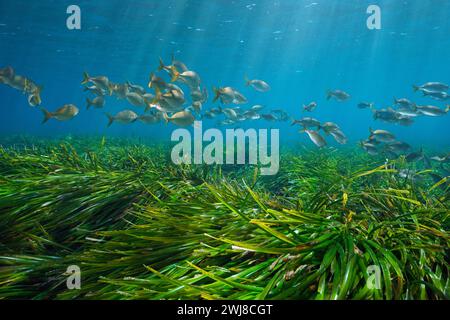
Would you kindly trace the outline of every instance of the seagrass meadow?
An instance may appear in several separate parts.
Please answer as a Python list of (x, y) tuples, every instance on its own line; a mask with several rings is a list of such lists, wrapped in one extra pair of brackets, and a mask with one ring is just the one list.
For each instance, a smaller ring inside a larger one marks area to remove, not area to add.
[[(14, 138), (1, 139), (0, 163), (0, 299), (347, 299), (447, 299), (449, 294), (448, 237), (450, 196), (448, 180), (441, 178), (449, 169), (447, 164), (426, 168), (420, 163), (407, 163), (403, 157), (387, 162), (383, 158), (371, 157), (358, 148), (282, 150), (280, 172), (274, 176), (260, 176), (256, 166), (233, 166), (173, 165), (169, 157), (169, 147), (162, 145), (149, 145), (130, 139), (81, 137), (60, 139)], [(81, 289), (68, 291), (66, 270), (71, 264), (81, 268)], [(380, 272), (373, 288), (369, 266), (377, 266)], [(414, 170), (412, 175), (399, 175), (406, 169)]]

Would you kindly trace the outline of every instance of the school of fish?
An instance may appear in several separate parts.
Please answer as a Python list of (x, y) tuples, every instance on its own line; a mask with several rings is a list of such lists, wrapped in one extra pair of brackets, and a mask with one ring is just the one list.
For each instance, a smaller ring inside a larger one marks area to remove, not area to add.
[[(114, 97), (128, 105), (115, 115), (105, 112), (108, 127), (114, 123), (129, 124), (139, 121), (145, 124), (152, 125), (162, 122), (169, 123), (182, 127), (192, 126), (196, 119), (217, 119), (218, 126), (239, 126), (241, 122), (261, 120), (270, 121), (291, 121), (293, 126), (298, 125), (301, 133), (305, 133), (316, 146), (320, 148), (327, 146), (327, 137), (331, 137), (339, 144), (346, 144), (349, 140), (337, 124), (332, 122), (322, 122), (312, 117), (292, 118), (282, 109), (274, 109), (268, 110), (265, 106), (257, 104), (250, 107), (245, 107), (249, 102), (243, 93), (230, 86), (218, 86), (212, 88), (213, 93), (212, 102), (220, 105), (204, 110), (209, 98), (208, 91), (197, 72), (188, 68), (182, 61), (177, 60), (172, 56), (171, 64), (166, 64), (160, 57), (157, 69), (149, 74), (149, 81), (146, 88), (128, 81), (124, 83), (113, 82), (106, 76), (92, 76), (84, 72), (81, 84), (90, 97), (86, 97), (86, 109), (105, 109), (108, 97)], [(420, 116), (437, 117), (446, 115), (450, 109), (449, 104), (444, 108), (433, 105), (419, 105), (405, 98), (394, 98), (392, 105), (385, 108), (376, 108), (373, 102), (362, 101), (357, 104), (357, 108), (370, 110), (374, 119), (383, 122), (407, 126), (413, 125), (415, 118)], [(59, 121), (68, 121), (77, 116), (80, 111), (74, 104), (69, 103), (50, 111), (43, 107), (41, 97), (42, 87), (29, 78), (17, 74), (11, 66), (0, 69), (0, 83), (11, 87), (27, 95), (28, 104), (41, 110), (44, 116), (43, 123), (51, 119)], [(392, 133), (382, 129), (370, 130), (368, 138), (360, 142), (361, 148), (371, 155), (383, 154), (391, 158), (406, 154), (406, 161), (415, 161), (423, 159), (423, 150), (411, 152), (411, 146), (404, 142), (398, 141)], [(449, 85), (438, 82), (429, 82), (424, 84), (413, 86), (413, 91), (440, 102), (450, 100)], [(251, 79), (245, 75), (243, 85), (261, 93), (269, 92), (272, 88), (265, 80)], [(344, 103), (351, 99), (351, 95), (343, 90), (337, 89), (326, 91), (326, 99)], [(314, 112), (318, 107), (318, 102), (312, 101), (298, 109), (302, 112)], [(432, 161), (449, 162), (449, 155), (431, 157)], [(164, 73), (169, 79), (165, 80)]]

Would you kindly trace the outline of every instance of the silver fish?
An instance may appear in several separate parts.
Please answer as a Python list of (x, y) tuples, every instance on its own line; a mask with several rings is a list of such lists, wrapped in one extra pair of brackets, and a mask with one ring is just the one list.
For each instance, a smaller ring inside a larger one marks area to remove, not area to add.
[(436, 100), (446, 100), (450, 98), (450, 96), (448, 93), (441, 91), (433, 91), (425, 89), (421, 90), (424, 96), (428, 96)]
[(442, 163), (449, 162), (450, 160), (450, 154), (448, 154), (448, 155), (440, 157), (441, 156), (434, 156), (429, 159), (431, 160)]
[(88, 91), (92, 93), (97, 96), (103, 96), (108, 93), (94, 85), (91, 86), (88, 86), (84, 87), (84, 91)]
[(363, 109), (368, 108), (372, 109), (374, 107), (374, 103), (365, 102), (361, 102), (358, 104), (358, 108)]
[(190, 111), (186, 110), (184, 110), (174, 114), (170, 117), (167, 116), (167, 114), (164, 114), (164, 118), (167, 124), (167, 122), (171, 122), (178, 126), (182, 126), (183, 127), (188, 126), (193, 124), (195, 120), (195, 118)]
[(272, 113), (276, 114), (277, 120), (282, 121), (287, 121), (289, 117), (288, 115), (284, 110), (280, 109), (275, 109), (271, 111), (273, 112)]
[(336, 124), (332, 122), (326, 122), (322, 124), (321, 123), (320, 128), (327, 134), (331, 133), (329, 132), (340, 130), (339, 126)]
[(231, 125), (237, 123), (233, 120), (229, 119), (226, 119), (221, 121), (220, 120), (219, 125)]
[(47, 111), (46, 109), (41, 107), (41, 111), (42, 111), (44, 115), (44, 119), (42, 123), (46, 123), (49, 119), (55, 119), (59, 121), (66, 121), (71, 119), (78, 115), (79, 111), (79, 110), (75, 105), (71, 104), (67, 104), (56, 110), (57, 111), (51, 112)]
[(321, 125), (319, 121), (313, 118), (309, 117), (305, 117), (299, 120), (294, 120), (291, 125), (300, 124), (302, 127), (307, 129), (314, 128), (320, 129)]
[(396, 110), (397, 114), (401, 115), (402, 116), (411, 117), (415, 117), (419, 116), (419, 113), (417, 111), (417, 105), (413, 110), (409, 108), (406, 108), (402, 107)]
[(161, 111), (166, 112), (175, 112), (182, 111), (183, 109), (183, 105), (185, 101), (184, 95), (182, 91), (175, 90), (171, 90), (162, 94), (157, 90), (157, 96), (156, 100), (157, 100), (159, 107), (157, 108)]
[(338, 100), (339, 101), (344, 101), (349, 99), (350, 97), (351, 96), (347, 93), (341, 90), (334, 90), (332, 91), (328, 91), (327, 94), (327, 100), (331, 99), (332, 97)]
[[(307, 133), (310, 139), (314, 144), (320, 148), (326, 146), (327, 144), (325, 139), (316, 131), (312, 130), (307, 130), (307, 129), (303, 131), (303, 132)], [(301, 130), (300, 132), (302, 132)]]
[(410, 145), (404, 142), (398, 141), (393, 141), (386, 144), (386, 148), (392, 151), (397, 153), (399, 152), (403, 152), (407, 151), (412, 148), (411, 147)]
[(261, 117), (256, 111), (252, 110), (248, 110), (243, 113), (243, 116), (247, 118), (245, 119), (253, 120), (257, 120), (261, 118)]
[(414, 122), (413, 118), (408, 116), (404, 116), (399, 114), (397, 116), (396, 122), (394, 122), (403, 126), (409, 126), (413, 124)]
[(129, 90), (129, 91), (137, 93), (140, 95), (144, 95), (146, 93), (145, 89), (141, 86), (133, 84), (128, 81), (126, 84)]
[(84, 71), (83, 75), (83, 79), (81, 83), (81, 84), (85, 84), (89, 82), (91, 82), (97, 87), (111, 95), (112, 93), (112, 87), (110, 83), (108, 78), (105, 76), (90, 77), (88, 73)]
[(251, 107), (251, 111), (252, 110), (256, 112), (261, 110), (265, 107), (261, 105), (255, 105)]
[(215, 116), (216, 115), (210, 112), (211, 111), (206, 111), (202, 116), (202, 118), (211, 119), (213, 119)]
[(104, 96), (98, 96), (91, 100), (88, 98), (86, 98), (87, 105), (87, 109), (88, 109), (92, 106), (94, 106), (96, 108), (103, 108), (105, 104), (105, 100)]
[(270, 86), (265, 81), (261, 80), (251, 80), (246, 77), (245, 76), (245, 80), (246, 86), (250, 86), (256, 90), (257, 91), (262, 92), (266, 92), (270, 90)]
[(155, 124), (159, 122), (160, 120), (160, 119), (157, 115), (151, 114), (143, 114), (138, 117), (137, 120), (143, 122), (141, 123), (150, 124)]
[(261, 114), (261, 116), (264, 120), (269, 121), (274, 121), (278, 120), (277, 117), (272, 114)]
[(111, 84), (112, 89), (112, 93), (116, 96), (117, 99), (125, 99), (127, 94), (129, 93), (129, 86), (125, 84)]
[(223, 87), (219, 88), (213, 87), (213, 89), (215, 96), (212, 102), (216, 102), (219, 98), (222, 104), (228, 104), (232, 103), (235, 99), (235, 91), (233, 88), (229, 87)]
[(390, 142), (395, 140), (395, 136), (391, 133), (389, 131), (383, 130), (375, 130), (369, 129), (370, 133), (370, 137), (369, 138), (370, 140), (374, 139), (379, 141), (382, 142)]
[(234, 96), (233, 103), (238, 104), (246, 104), (248, 101), (246, 97), (239, 92), (235, 90), (234, 92)]
[(376, 120), (379, 119), (388, 122), (394, 122), (396, 121), (398, 116), (396, 111), (393, 109), (389, 107), (385, 109), (376, 110), (374, 109), (372, 110), (373, 114), (373, 118)]
[(405, 108), (413, 108), (415, 107), (415, 103), (413, 103), (409, 100), (405, 98), (401, 98), (401, 99), (394, 98), (394, 104), (400, 107)]
[(140, 94), (136, 92), (129, 92), (126, 96), (126, 98), (132, 105), (137, 106), (145, 106), (146, 104), (144, 99), (141, 94)]
[(191, 89), (200, 87), (199, 86), (201, 81), (199, 76), (196, 72), (188, 70), (180, 73), (177, 71), (175, 71), (174, 76), (173, 76), (171, 81), (173, 82), (178, 81), (178, 80), (187, 85)]
[(226, 109), (223, 109), (223, 114), (224, 112), (225, 116), (231, 119), (236, 120), (236, 119), (238, 116), (238, 115), (235, 109), (228, 108), (224, 108)]
[(421, 90), (440, 91), (446, 91), (449, 89), (449, 85), (443, 83), (437, 82), (429, 82), (419, 86), (413, 85), (414, 92), (415, 91)]
[(368, 141), (361, 141), (360, 145), (369, 155), (374, 156), (379, 154), (379, 152), (376, 145), (375, 144)]
[(312, 102), (307, 105), (303, 105), (303, 110), (310, 112), (312, 112), (317, 107), (317, 103), (316, 102)]
[(344, 133), (340, 130), (339, 129), (331, 131), (330, 130), (330, 135), (340, 144), (346, 144), (348, 140)]
[(123, 110), (118, 113), (114, 116), (111, 115), (107, 113), (106, 114), (109, 120), (108, 127), (112, 125), (114, 121), (123, 124), (127, 124), (135, 122), (137, 120), (138, 116), (136, 113), (130, 110)]
[(219, 115), (223, 113), (223, 111), (221, 107), (217, 107), (219, 108), (212, 108), (211, 107), (210, 112), (215, 115)]
[(438, 107), (429, 105), (424, 105), (426, 106), (417, 106), (417, 112), (424, 115), (429, 116), (433, 116), (433, 117), (446, 115), (449, 111), (450, 109), (450, 105), (447, 106), (444, 110)]

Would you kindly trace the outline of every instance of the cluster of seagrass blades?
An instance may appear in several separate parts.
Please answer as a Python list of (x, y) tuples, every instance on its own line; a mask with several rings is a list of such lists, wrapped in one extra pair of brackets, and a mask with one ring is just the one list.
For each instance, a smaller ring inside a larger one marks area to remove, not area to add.
[[(174, 165), (164, 155), (169, 153), (164, 146), (143, 144), (136, 141), (86, 138), (63, 142), (25, 139), (22, 145), (3, 141), (0, 153), (0, 297), (28, 299), (381, 299), (447, 299), (449, 294), (448, 237), (450, 196), (447, 178), (435, 181), (434, 169), (414, 168), (413, 175), (399, 175), (400, 171), (416, 166), (400, 159), (388, 163), (351, 148), (338, 151), (305, 149), (284, 152), (280, 173), (275, 176), (259, 176), (256, 166), (232, 166)], [(67, 290), (65, 271), (72, 264), (81, 268), (81, 290)], [(370, 270), (375, 270), (375, 288)]]

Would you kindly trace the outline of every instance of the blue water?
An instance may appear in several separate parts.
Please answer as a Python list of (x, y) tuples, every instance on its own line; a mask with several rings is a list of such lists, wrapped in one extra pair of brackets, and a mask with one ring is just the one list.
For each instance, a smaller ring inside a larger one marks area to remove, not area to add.
[[(108, 127), (104, 111), (113, 113), (132, 107), (125, 101), (109, 97), (104, 110), (87, 110), (85, 100), (87, 96), (80, 84), (84, 70), (93, 75), (107, 75), (112, 82), (123, 83), (127, 80), (146, 87), (150, 71), (157, 69), (159, 56), (169, 63), (172, 54), (200, 75), (203, 84), (211, 91), (212, 86), (233, 86), (249, 99), (247, 107), (262, 103), (268, 110), (282, 108), (293, 117), (312, 116), (322, 121), (335, 121), (348, 136), (351, 144), (367, 137), (369, 127), (391, 130), (399, 139), (416, 146), (437, 146), (450, 150), (450, 114), (442, 117), (419, 117), (412, 126), (406, 127), (374, 121), (369, 110), (360, 110), (355, 106), (361, 101), (373, 101), (378, 109), (392, 105), (393, 97), (410, 99), (419, 104), (431, 104), (444, 107), (445, 103), (426, 98), (412, 91), (412, 85), (433, 81), (450, 83), (450, 0), (367, 1), (317, 0), (235, 0), (136, 0), (58, 1), (0, 0), (0, 67), (12, 65), (18, 74), (26, 76), (43, 85), (42, 106), (52, 110), (71, 102), (80, 108), (80, 115), (68, 122), (50, 121), (42, 126), (42, 114), (38, 109), (28, 106), (26, 96), (8, 86), (0, 85), (0, 135), (23, 134), (50, 136), (78, 135), (137, 136), (150, 140), (167, 139), (175, 126), (162, 124), (151, 126), (138, 123)], [(247, 122), (244, 127), (281, 128), (281, 140), (287, 144), (300, 143), (312, 145), (305, 135), (300, 135), (289, 122)], [(66, 7), (76, 3), (81, 9), (82, 30), (67, 30), (66, 25)], [(380, 5), (382, 12), (382, 30), (370, 30), (366, 27), (367, 7), (371, 4)], [(272, 89), (265, 94), (244, 86), (244, 74), (269, 82)], [(327, 89), (343, 89), (352, 95), (351, 100), (342, 103), (326, 99)], [(317, 100), (318, 108), (311, 114), (301, 113), (301, 104)], [(210, 101), (203, 108), (217, 106)], [(216, 126), (216, 122), (210, 120), (207, 126)]]

